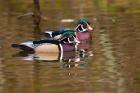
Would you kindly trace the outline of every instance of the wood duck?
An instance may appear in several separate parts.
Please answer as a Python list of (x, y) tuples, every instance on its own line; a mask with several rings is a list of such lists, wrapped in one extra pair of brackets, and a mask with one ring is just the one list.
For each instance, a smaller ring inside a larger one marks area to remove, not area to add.
[(21, 50), (29, 52), (29, 51), (33, 53), (48, 53), (62, 56), (63, 54), (63, 52), (75, 51), (77, 48), (77, 43), (79, 43), (77, 39), (74, 35), (75, 35), (74, 32), (65, 32), (67, 33), (63, 33), (59, 39), (50, 38), (42, 40), (34, 41), (28, 41), (18, 44), (12, 44), (12, 47), (21, 49)]
[(89, 56), (93, 56), (92, 49), (93, 51), (92, 46), (92, 32), (93, 28), (91, 27), (90, 22), (89, 20), (85, 18), (82, 18), (78, 21), (76, 29), (77, 33), (75, 34), (78, 36), (76, 36), (80, 42), (81, 43), (78, 43), (77, 47), (79, 51), (84, 51), (82, 50), (87, 51), (87, 53)]
[(77, 22), (77, 25), (75, 29), (75, 30), (66, 29), (58, 30), (50, 30), (46, 31), (42, 34), (46, 35), (44, 36), (49, 38), (51, 37), (52, 38), (58, 38), (62, 35), (61, 34), (71, 31), (75, 32), (75, 34), (78, 40), (82, 41), (85, 40), (90, 40), (92, 37), (91, 32), (93, 29), (91, 25), (90, 26), (90, 21), (86, 18), (82, 18), (78, 20), (80, 21)]

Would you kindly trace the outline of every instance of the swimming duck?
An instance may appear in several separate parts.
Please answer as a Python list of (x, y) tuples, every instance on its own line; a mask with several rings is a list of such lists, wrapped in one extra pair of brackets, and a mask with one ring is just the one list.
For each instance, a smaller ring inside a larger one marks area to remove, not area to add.
[[(80, 21), (77, 22), (77, 26), (76, 26), (75, 30), (73, 30), (73, 32), (75, 32), (75, 34), (78, 40), (82, 41), (83, 40), (90, 40), (92, 37), (91, 32), (93, 29), (91, 25), (90, 26), (90, 21), (86, 18), (82, 18), (78, 20)], [(61, 30), (50, 30), (46, 31), (43, 33), (46, 37), (51, 38), (49, 37), (55, 38), (59, 38), (61, 35), (62, 34), (66, 32), (72, 31), (72, 30), (68, 29), (63, 29)]]
[(59, 39), (50, 38), (42, 40), (34, 41), (28, 41), (18, 44), (12, 44), (12, 47), (21, 49), (21, 50), (29, 52), (29, 51), (33, 53), (48, 53), (62, 56), (63, 54), (63, 52), (75, 51), (77, 49), (77, 45), (78, 41), (76, 37), (73, 35), (75, 35), (74, 32), (70, 32), (72, 31), (64, 33), (63, 33)]

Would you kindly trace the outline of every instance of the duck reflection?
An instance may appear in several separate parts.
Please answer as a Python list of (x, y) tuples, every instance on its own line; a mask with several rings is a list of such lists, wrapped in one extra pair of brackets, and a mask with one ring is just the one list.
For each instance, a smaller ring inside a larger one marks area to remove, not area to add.
[(62, 67), (65, 68), (79, 67), (80, 66), (81, 67), (85, 67), (87, 65), (86, 61), (89, 56), (87, 51), (84, 50), (80, 51), (81, 50), (77, 51), (75, 56), (72, 58), (67, 59), (63, 59)]
[(40, 52), (36, 53), (28, 54), (27, 55), (22, 57), (24, 61), (25, 60), (31, 61), (38, 60), (45, 62), (56, 62), (65, 60), (69, 60), (74, 58), (76, 54), (75, 55), (75, 51), (70, 51), (72, 52), (64, 52), (60, 54), (61, 53), (44, 53), (46, 52), (42, 53)]

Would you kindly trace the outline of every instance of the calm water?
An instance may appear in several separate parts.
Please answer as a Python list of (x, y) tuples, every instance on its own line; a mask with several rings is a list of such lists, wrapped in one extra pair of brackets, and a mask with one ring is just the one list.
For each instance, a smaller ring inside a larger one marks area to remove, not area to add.
[[(140, 58), (139, 60), (140, 54), (140, 31), (139, 33), (140, 25), (140, 1), (138, 0), (99, 0), (41, 0), (41, 9), (43, 17), (41, 22), (40, 29), (36, 28), (33, 23), (33, 19), (31, 15), (23, 16), (26, 13), (31, 13), (33, 8), (32, 1), (18, 0), (0, 0), (0, 93), (140, 93), (139, 86), (140, 88)], [(95, 27), (95, 31), (93, 33), (93, 51), (94, 55), (93, 57), (85, 56), (80, 57), (81, 61), (77, 63), (71, 62), (51, 62), (23, 60), (23, 58), (19, 53), (18, 55), (19, 50), (11, 48), (11, 43), (19, 43), (28, 40), (33, 40), (41, 37), (33, 32), (41, 30), (42, 32), (48, 29), (75, 28), (76, 22), (64, 22), (61, 20), (68, 19), (76, 20), (82, 16), (89, 18), (92, 22), (93, 26)]]

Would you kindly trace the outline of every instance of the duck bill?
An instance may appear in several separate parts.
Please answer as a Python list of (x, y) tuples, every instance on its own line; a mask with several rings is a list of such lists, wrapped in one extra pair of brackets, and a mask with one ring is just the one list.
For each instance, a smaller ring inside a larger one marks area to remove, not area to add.
[(76, 43), (80, 43), (80, 41), (76, 38), (74, 38), (74, 40)]
[(89, 24), (87, 24), (87, 28), (91, 31), (93, 30), (93, 26), (92, 28)]

